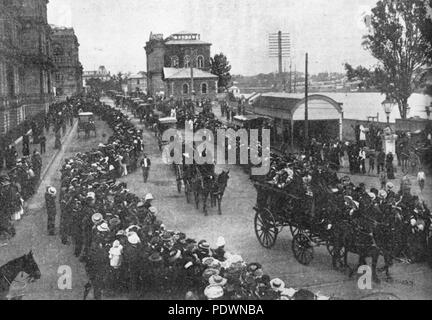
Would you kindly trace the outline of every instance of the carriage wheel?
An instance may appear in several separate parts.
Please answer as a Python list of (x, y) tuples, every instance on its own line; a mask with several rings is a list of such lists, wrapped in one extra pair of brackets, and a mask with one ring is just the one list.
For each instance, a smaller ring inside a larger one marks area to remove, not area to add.
[(312, 260), (313, 260), (314, 252), (313, 246), (311, 244), (309, 239), (304, 233), (300, 232), (298, 232), (293, 239), (292, 244), (292, 249), (294, 256), (298, 262), (304, 265), (309, 265)]
[(257, 211), (254, 219), (255, 231), (257, 237), (261, 245), (266, 248), (269, 249), (274, 246), (279, 232), (276, 222), (271, 212), (267, 209), (263, 209), (262, 211)]
[(293, 239), (299, 232), (299, 228), (295, 226), (290, 225), (290, 227), (289, 225), (290, 229)]

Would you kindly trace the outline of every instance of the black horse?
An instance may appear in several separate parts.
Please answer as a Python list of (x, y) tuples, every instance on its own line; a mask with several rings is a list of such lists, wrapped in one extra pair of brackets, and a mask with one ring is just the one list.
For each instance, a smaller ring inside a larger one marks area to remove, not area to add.
[(41, 278), (41, 273), (37, 264), (34, 259), (32, 251), (25, 255), (11, 261), (0, 267), (0, 300), (5, 300), (9, 291), (10, 287), (20, 272), (24, 272), (28, 275), (27, 282), (33, 282)]
[(214, 183), (213, 188), (211, 192), (211, 205), (213, 208), (216, 204), (216, 200), (217, 202), (219, 215), (221, 215), (222, 214), (221, 209), (221, 203), (229, 178), (229, 170), (227, 171), (222, 171), (222, 173), (217, 176)]
[[(372, 280), (376, 283), (380, 283), (377, 273), (378, 258), (382, 255), (385, 263), (384, 268), (387, 278), (391, 279), (389, 269), (393, 262), (393, 254), (394, 244), (391, 240), (390, 234), (392, 227), (386, 222), (371, 221), (374, 227), (364, 228), (359, 224), (348, 221), (339, 221), (335, 226), (335, 230), (333, 230), (333, 235), (334, 251), (332, 256), (334, 268), (340, 260), (343, 259), (343, 266), (349, 268), (351, 277), (357, 271), (359, 266), (366, 265), (366, 258), (370, 257), (372, 260)], [(356, 269), (350, 269), (347, 261), (349, 252), (359, 255), (359, 262)]]

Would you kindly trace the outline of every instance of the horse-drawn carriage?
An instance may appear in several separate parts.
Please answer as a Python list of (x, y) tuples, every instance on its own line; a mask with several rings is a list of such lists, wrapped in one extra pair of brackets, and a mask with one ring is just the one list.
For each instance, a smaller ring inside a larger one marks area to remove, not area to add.
[(159, 150), (162, 151), (162, 147), (167, 144), (170, 142), (166, 140), (165, 141), (163, 135), (166, 130), (173, 129), (177, 129), (177, 119), (175, 118), (169, 117), (165, 117), (163, 118), (159, 118), (156, 122), (155, 135), (158, 141)]
[(268, 182), (256, 182), (255, 186), (257, 190), (257, 203), (254, 208), (255, 212), (254, 226), (256, 235), (261, 245), (266, 248), (272, 248), (283, 228), (289, 227), (292, 235), (292, 251), (296, 260), (303, 265), (309, 265), (314, 258), (314, 247), (325, 246), (332, 257), (333, 268), (351, 269), (351, 274), (357, 270), (349, 267), (347, 259), (349, 252), (359, 256), (359, 265), (365, 265), (367, 256), (372, 258), (372, 276), (374, 281), (379, 282), (377, 275), (377, 265), (380, 255), (384, 258), (384, 265), (383, 269), (390, 278), (389, 268), (392, 264), (392, 260), (397, 260), (402, 262), (421, 261), (430, 257), (431, 244), (430, 231), (431, 220), (430, 211), (426, 208), (421, 209), (411, 212), (396, 203), (391, 202), (378, 205), (363, 197), (362, 204), (356, 203), (351, 196), (345, 195), (336, 189), (328, 187), (322, 184), (310, 194), (299, 192), (295, 185), (282, 189)]
[(95, 137), (97, 136), (96, 127), (94, 119), (94, 114), (91, 112), (82, 112), (78, 114), (78, 135), (79, 137), (81, 131), (85, 132), (85, 134), (86, 138), (90, 137), (90, 133), (93, 132)]
[(257, 190), (257, 204), (254, 208), (256, 213), (254, 220), (255, 232), (259, 242), (264, 247), (269, 249), (273, 247), (279, 234), (283, 228), (288, 227), (293, 237), (292, 244), (292, 249), (294, 256), (298, 262), (304, 265), (309, 265), (313, 258), (315, 246), (325, 245), (332, 256), (334, 255), (332, 240), (332, 234), (324, 220), (319, 222), (311, 211), (318, 211), (315, 207), (313, 198), (306, 199), (297, 195), (278, 188), (266, 182), (255, 182), (254, 185)]

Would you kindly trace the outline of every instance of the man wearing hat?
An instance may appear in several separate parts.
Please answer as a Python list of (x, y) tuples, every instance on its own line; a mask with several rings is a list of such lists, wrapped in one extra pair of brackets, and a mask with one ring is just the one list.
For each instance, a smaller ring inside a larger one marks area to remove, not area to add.
[(54, 187), (48, 186), (46, 190), (45, 197), (45, 201), (47, 212), (48, 220), (47, 218), (47, 223), (48, 235), (53, 236), (55, 233), (55, 228), (56, 206), (56, 202), (55, 204), (56, 196), (56, 190)]
[(140, 165), (142, 169), (143, 179), (144, 179), (144, 183), (146, 183), (148, 179), (150, 167), (151, 165), (151, 161), (147, 156), (147, 154), (144, 154), (143, 158), (140, 163)]

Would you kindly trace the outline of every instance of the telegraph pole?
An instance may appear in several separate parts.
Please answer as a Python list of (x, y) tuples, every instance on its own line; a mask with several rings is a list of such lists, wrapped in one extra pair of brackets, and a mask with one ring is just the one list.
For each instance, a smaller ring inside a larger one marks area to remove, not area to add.
[(292, 93), (292, 61), (290, 61), (290, 65), (289, 80), (289, 93)]
[[(283, 57), (290, 57), (291, 44), (290, 37), (289, 33), (284, 33), (281, 31), (269, 35), (269, 56), (272, 57), (278, 58), (278, 65), (279, 81), (283, 82), (282, 84), (285, 92), (286, 86), (284, 82), (285, 77), (283, 77), (283, 67), (282, 63), (283, 61)], [(278, 86), (280, 89), (280, 82)]]
[(309, 142), (309, 134), (308, 111), (308, 53), (306, 53), (305, 60), (305, 128), (304, 126), (305, 132), (305, 140), (306, 146)]
[(193, 111), (192, 109), (193, 114), (195, 114), (195, 110), (194, 91), (194, 77), (193, 70), (194, 62), (196, 58), (196, 50), (192, 49), (191, 48), (190, 63), (190, 68), (191, 82), (191, 86), (190, 93), (192, 105)]

